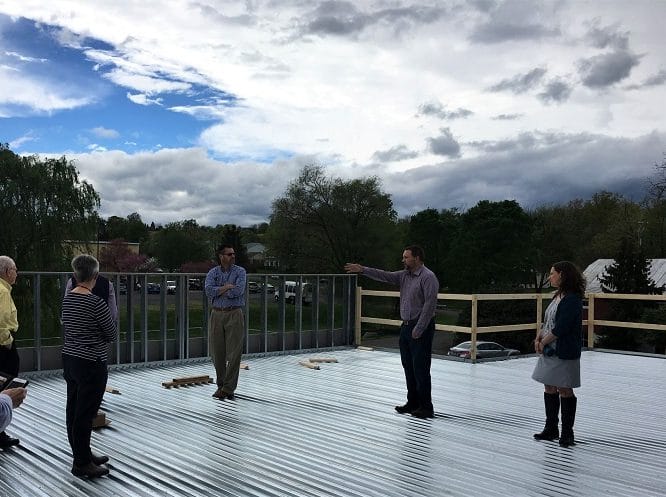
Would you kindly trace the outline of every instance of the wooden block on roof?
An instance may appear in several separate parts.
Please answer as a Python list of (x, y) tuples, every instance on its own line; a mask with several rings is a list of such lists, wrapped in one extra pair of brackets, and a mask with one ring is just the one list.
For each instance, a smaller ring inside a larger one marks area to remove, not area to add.
[(321, 368), (315, 363), (313, 363), (309, 361), (299, 361), (299, 364), (306, 367), (310, 368), (311, 369), (318, 370)]
[(173, 377), (172, 382), (177, 383), (182, 383), (187, 384), (192, 383), (211, 382), (212, 380), (209, 375), (201, 375), (197, 376), (194, 376), (174, 378)]
[(245, 363), (241, 363), (240, 365), (240, 369), (249, 370), (249, 365)]
[(214, 383), (211, 377), (207, 375), (203, 376), (196, 376), (175, 378), (171, 381), (163, 382), (162, 386), (168, 389), (172, 387), (176, 387), (192, 385), (198, 385), (203, 384)]
[(336, 363), (339, 361), (335, 358), (310, 358), (309, 361), (313, 363)]
[(97, 429), (108, 426), (110, 423), (110, 421), (106, 419), (105, 413), (101, 411), (99, 411), (93, 420), (92, 429)]
[(108, 386), (106, 386), (105, 391), (105, 392), (115, 394), (120, 394), (120, 391), (116, 388)]

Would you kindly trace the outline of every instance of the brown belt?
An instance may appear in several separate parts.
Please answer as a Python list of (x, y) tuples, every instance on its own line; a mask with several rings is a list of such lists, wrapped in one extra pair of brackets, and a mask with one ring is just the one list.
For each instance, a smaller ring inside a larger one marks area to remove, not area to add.
[(213, 307), (214, 312), (215, 311), (222, 312), (230, 312), (242, 308), (242, 306), (231, 306), (229, 307), (223, 307), (221, 308), (217, 307)]

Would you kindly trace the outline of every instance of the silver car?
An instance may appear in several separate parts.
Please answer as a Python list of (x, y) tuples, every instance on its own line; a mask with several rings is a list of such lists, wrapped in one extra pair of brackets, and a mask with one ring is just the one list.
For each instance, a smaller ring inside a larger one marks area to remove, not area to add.
[[(520, 354), (519, 350), (508, 348), (506, 348), (499, 344), (494, 342), (476, 341), (477, 351), (476, 357), (480, 359), (485, 358), (501, 357), (516, 356)], [(459, 344), (449, 350), (448, 355), (463, 358), (471, 358), (471, 341), (467, 341)]]

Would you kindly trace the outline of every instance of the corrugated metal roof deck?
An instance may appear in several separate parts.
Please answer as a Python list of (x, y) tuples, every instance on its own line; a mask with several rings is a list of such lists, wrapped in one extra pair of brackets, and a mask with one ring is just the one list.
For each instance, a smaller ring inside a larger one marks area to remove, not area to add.
[(564, 450), (555, 442), (535, 442), (531, 434), (542, 427), (543, 413), (541, 388), (530, 379), (535, 357), (475, 364), (433, 359), (433, 396), (437, 418), (425, 421), (394, 413), (393, 406), (403, 401), (404, 391), (399, 355), (389, 351), (340, 350), (321, 354), (339, 359), (316, 372), (299, 365), (302, 355), (247, 358), (250, 370), (241, 372), (237, 401), (212, 400), (213, 385), (164, 390), (160, 383), (173, 377), (213, 373), (209, 362), (112, 370), (108, 384), (120, 389), (121, 395), (106, 394), (103, 407), (112, 425), (93, 434), (93, 447), (111, 457), (111, 476), (94, 481), (80, 480), (69, 473), (71, 462), (64, 427), (65, 383), (58, 375), (38, 376), (32, 379), (28, 400), (17, 412), (9, 432), (21, 438), (22, 446), (0, 454), (0, 493), (1, 497), (78, 496), (448, 496), (649, 496), (666, 495), (666, 433), (663, 414), (666, 407), (666, 359), (584, 351), (576, 431), (578, 446)]

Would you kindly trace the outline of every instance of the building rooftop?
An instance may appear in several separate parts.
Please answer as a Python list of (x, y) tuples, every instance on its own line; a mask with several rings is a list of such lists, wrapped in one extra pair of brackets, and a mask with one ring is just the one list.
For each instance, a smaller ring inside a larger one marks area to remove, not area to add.
[[(666, 359), (586, 351), (582, 358), (582, 387), (577, 390), (579, 408), (575, 429), (578, 446), (564, 450), (555, 442), (536, 442), (531, 435), (543, 427), (542, 387), (529, 378), (537, 358), (531, 357), (473, 364), (456, 360), (434, 359), (432, 367), (435, 419), (425, 421), (396, 413), (392, 407), (405, 401), (404, 381), (398, 353), (388, 351), (349, 349), (306, 355), (278, 355), (244, 358), (250, 370), (242, 370), (236, 401), (213, 400), (213, 384), (166, 389), (160, 384), (175, 377), (214, 374), (209, 361), (112, 369), (107, 385), (120, 390), (120, 395), (106, 393), (102, 408), (111, 424), (93, 434), (93, 449), (110, 456), (111, 476), (89, 481), (73, 477), (65, 427), (65, 382), (58, 373), (33, 375), (26, 402), (17, 412), (8, 433), (21, 438), (21, 447), (0, 453), (0, 497), (305, 496), (485, 496), (665, 496), (666, 438), (663, 413), (666, 409)], [(336, 357), (337, 363), (323, 363), (320, 370), (307, 369), (298, 362), (314, 356)]]
[[(601, 278), (606, 274), (607, 269), (615, 263), (615, 259), (597, 259), (588, 266), (584, 271), (584, 275), (587, 283), (586, 292), (591, 293), (603, 293)], [(662, 258), (660, 259), (649, 259), (650, 266), (649, 269), (649, 278), (653, 280), (658, 287), (666, 287), (666, 259)]]

